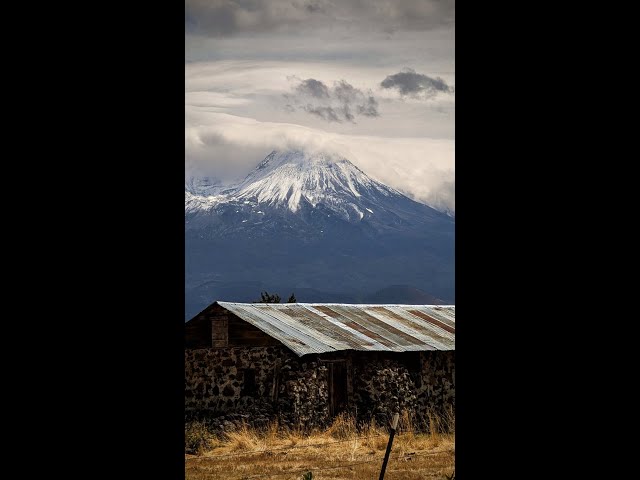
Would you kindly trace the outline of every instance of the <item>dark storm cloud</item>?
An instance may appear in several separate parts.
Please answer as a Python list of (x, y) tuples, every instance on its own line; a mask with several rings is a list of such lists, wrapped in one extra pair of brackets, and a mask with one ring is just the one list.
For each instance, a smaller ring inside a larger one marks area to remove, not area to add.
[(408, 67), (401, 72), (388, 76), (379, 84), (384, 88), (388, 89), (393, 88), (397, 89), (401, 95), (418, 96), (423, 95), (429, 97), (434, 95), (439, 92), (448, 93), (452, 93), (454, 89), (439, 77), (433, 78), (423, 74), (416, 73), (416, 71)]
[(341, 81), (335, 83), (334, 90), (334, 94), (336, 98), (343, 102), (347, 103), (351, 101), (359, 94), (361, 94), (360, 90), (357, 89), (342, 79)]
[(378, 106), (378, 102), (376, 100), (373, 96), (369, 96), (365, 103), (357, 106), (358, 112), (359, 114), (371, 117), (376, 117), (380, 115), (377, 110)]
[(338, 2), (331, 0), (185, 0), (185, 28), (186, 32), (215, 36), (221, 36), (244, 32), (274, 31), (281, 29), (295, 29), (342, 25), (352, 27), (367, 28), (374, 25), (379, 29), (391, 32), (399, 30), (424, 30), (452, 24), (454, 20), (455, 0), (342, 0)]
[(331, 107), (324, 107), (320, 106), (318, 107), (308, 104), (303, 107), (304, 111), (317, 116), (329, 122), (341, 122), (341, 120), (338, 116), (335, 110)]
[[(297, 108), (327, 121), (340, 123), (344, 121), (355, 123), (356, 115), (371, 117), (379, 117), (378, 103), (369, 90), (366, 94), (359, 89), (354, 87), (344, 80), (335, 82), (332, 89), (322, 82), (311, 78), (302, 81), (293, 88), (293, 93), (284, 95), (287, 101), (285, 110), (291, 112)], [(297, 77), (288, 77), (293, 80)]]
[(296, 87), (296, 91), (304, 95), (309, 95), (313, 97), (320, 98), (329, 98), (329, 91), (327, 87), (323, 82), (313, 79), (306, 79), (301, 84)]

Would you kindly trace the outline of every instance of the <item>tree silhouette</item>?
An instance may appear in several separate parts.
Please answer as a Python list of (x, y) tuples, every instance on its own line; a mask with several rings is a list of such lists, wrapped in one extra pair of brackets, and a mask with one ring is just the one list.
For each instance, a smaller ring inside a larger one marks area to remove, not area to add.
[[(270, 294), (266, 291), (263, 292), (261, 292), (261, 299), (253, 302), (254, 303), (281, 303), (281, 297), (277, 294)], [(288, 299), (286, 303), (297, 303), (297, 300), (293, 292)]]
[(261, 293), (261, 299), (256, 303), (280, 303), (281, 299), (279, 295), (277, 294), (270, 295), (267, 291)]

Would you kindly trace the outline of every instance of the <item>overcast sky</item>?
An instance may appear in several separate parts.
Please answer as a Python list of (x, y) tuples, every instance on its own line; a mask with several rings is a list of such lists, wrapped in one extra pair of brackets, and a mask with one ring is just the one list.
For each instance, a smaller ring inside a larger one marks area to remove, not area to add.
[(455, 211), (454, 153), (455, 115), (454, 1), (409, 0), (185, 0), (185, 161), (187, 174), (206, 174), (225, 180), (245, 175), (274, 149), (298, 148), (328, 150), (343, 154), (372, 177), (404, 192), (413, 198), (444, 210)]

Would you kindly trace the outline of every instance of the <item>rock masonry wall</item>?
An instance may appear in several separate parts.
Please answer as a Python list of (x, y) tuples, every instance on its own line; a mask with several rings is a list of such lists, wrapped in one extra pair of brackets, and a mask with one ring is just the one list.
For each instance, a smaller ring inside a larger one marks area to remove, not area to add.
[(455, 352), (448, 352), (420, 352), (417, 361), (407, 362), (391, 355), (379, 355), (367, 361), (355, 360), (353, 369), (354, 385), (353, 403), (359, 422), (373, 418), (380, 424), (385, 424), (391, 412), (409, 412), (416, 424), (424, 424), (428, 413), (442, 414), (455, 407)]
[(328, 401), (328, 380), (326, 367), (318, 365), (316, 361), (300, 359), (284, 347), (271, 346), (264, 347), (185, 350), (185, 409), (188, 414), (207, 411), (230, 416), (236, 421), (246, 421), (253, 424), (266, 424), (277, 413), (280, 421), (286, 424), (314, 426), (325, 425), (329, 418)]
[[(329, 376), (327, 366), (320, 361), (322, 356), (310, 355), (300, 358), (284, 347), (270, 346), (185, 350), (185, 409), (188, 414), (207, 412), (220, 417), (220, 429), (230, 429), (243, 422), (258, 426), (265, 425), (275, 418), (286, 426), (325, 427), (331, 419), (329, 412)], [(390, 412), (408, 411), (419, 425), (430, 410), (440, 411), (455, 406), (455, 352), (417, 352), (409, 363), (404, 356), (385, 352), (349, 352), (343, 355), (347, 362), (349, 410), (356, 415), (359, 421), (369, 421), (373, 418), (382, 425), (388, 419)]]

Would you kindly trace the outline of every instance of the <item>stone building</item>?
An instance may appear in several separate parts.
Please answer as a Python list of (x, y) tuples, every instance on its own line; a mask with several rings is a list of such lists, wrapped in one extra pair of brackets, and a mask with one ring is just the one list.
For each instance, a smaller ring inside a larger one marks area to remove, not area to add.
[(187, 413), (240, 416), (250, 423), (258, 424), (276, 418), (287, 424), (307, 427), (324, 426), (338, 413), (347, 411), (357, 416), (358, 420), (383, 422), (394, 412), (408, 411), (420, 423), (428, 411), (452, 407), (455, 403), (455, 306), (405, 305), (290, 304), (232, 303), (219, 301), (212, 304), (186, 323), (185, 354), (185, 409)]

